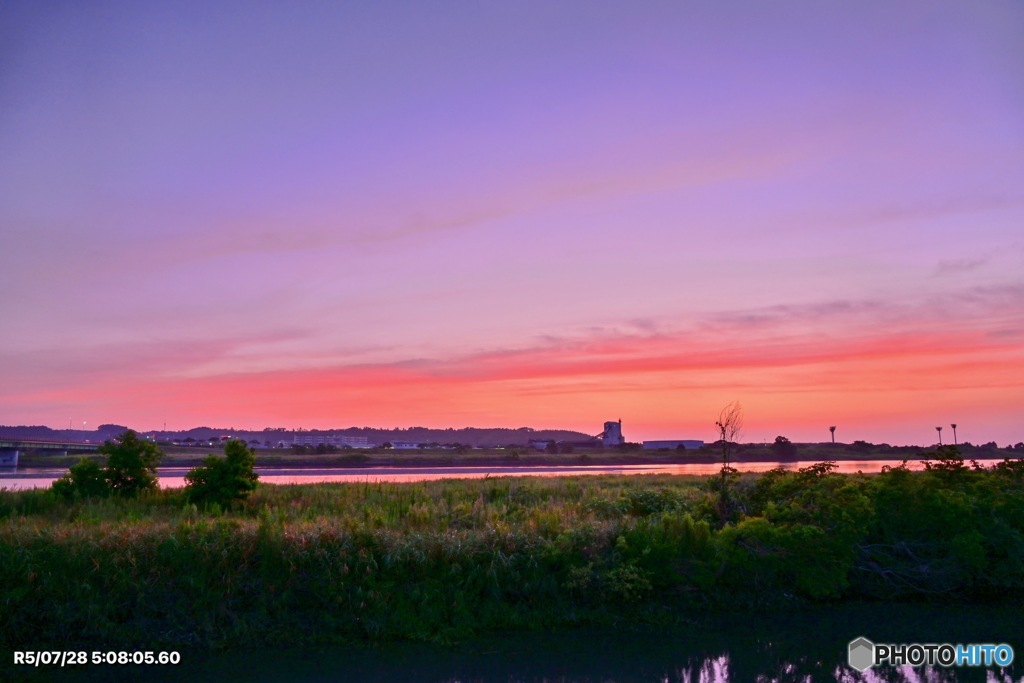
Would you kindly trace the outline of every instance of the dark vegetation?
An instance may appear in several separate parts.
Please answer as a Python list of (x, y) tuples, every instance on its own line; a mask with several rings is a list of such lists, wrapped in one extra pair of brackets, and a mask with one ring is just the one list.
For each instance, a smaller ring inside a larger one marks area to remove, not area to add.
[(124, 497), (138, 496), (141, 492), (157, 489), (156, 469), (164, 455), (157, 445), (140, 438), (135, 432), (128, 430), (115, 439), (106, 441), (99, 447), (99, 454), (106, 457), (106, 464), (102, 467), (94, 461), (84, 458), (70, 468), (68, 473), (54, 483), (53, 490), (56, 495), (66, 498), (117, 495)]
[(225, 458), (210, 454), (202, 466), (192, 469), (186, 476), (185, 495), (189, 501), (202, 505), (228, 506), (247, 497), (257, 487), (258, 477), (254, 470), (255, 454), (244, 441), (232, 440), (224, 444)]
[[(68, 473), (53, 483), (51, 490), (55, 495), (68, 501), (109, 496), (133, 497), (157, 490), (157, 468), (163, 457), (163, 452), (155, 443), (139, 437), (135, 432), (128, 430), (117, 437), (103, 443), (99, 448), (99, 455), (106, 456), (106, 464), (102, 466), (96, 461), (84, 458), (70, 467)], [(205, 506), (217, 506), (217, 510), (245, 498), (257, 486), (258, 476), (254, 470), (256, 453), (241, 440), (229, 440), (224, 443), (225, 458), (210, 454), (201, 465), (190, 470), (185, 478), (184, 496), (188, 501)]]
[(828, 461), (793, 472), (774, 470), (763, 475), (595, 477), (538, 479), (507, 478), (398, 484), (333, 484), (259, 487), (234, 504), (202, 507), (200, 499), (183, 490), (145, 490), (136, 496), (59, 496), (53, 491), (0, 492), (0, 621), (6, 645), (68, 646), (79, 644), (218, 646), (392, 638), (451, 641), (486, 630), (562, 627), (583, 624), (668, 623), (709, 611), (788, 610), (852, 599), (1020, 602), (1024, 589), (1024, 460), (1006, 460), (991, 468), (975, 467), (952, 448), (943, 448), (921, 473), (897, 465), (878, 475), (839, 475)]
[[(284, 444), (289, 447), (297, 433), (306, 436), (335, 436), (364, 437), (372, 444), (381, 444), (388, 441), (408, 441), (427, 444), (463, 444), (472, 447), (490, 447), (506, 445), (526, 446), (530, 439), (575, 440), (586, 439), (588, 435), (571, 430), (519, 428), (457, 428), (435, 429), (415, 427), (387, 429), (365, 427), (353, 427), (325, 430), (290, 429), (269, 427), (261, 430), (239, 430), (232, 427), (199, 427), (187, 430), (153, 430), (144, 433), (162, 445), (178, 444), (205, 447), (232, 438), (245, 441), (252, 445), (269, 448)], [(129, 429), (125, 425), (103, 424), (94, 430), (74, 429), (55, 429), (43, 426), (14, 426), (0, 425), (0, 437), (55, 440), (91, 441), (95, 443), (115, 438)]]
[[(482, 466), (506, 464), (556, 466), (640, 464), (721, 463), (723, 458), (723, 443), (717, 440), (698, 449), (642, 450), (640, 444), (630, 443), (608, 448), (571, 448), (572, 452), (549, 453), (525, 446), (508, 445), (482, 449), (456, 442), (442, 444), (438, 447), (409, 450), (385, 448), (351, 448), (325, 445), (272, 448), (249, 443), (256, 451), (256, 467), (353, 467), (396, 466), (403, 467)], [(891, 460), (896, 464), (904, 459), (917, 460), (928, 456), (931, 450), (920, 446), (894, 446), (857, 441), (850, 443), (791, 443), (780, 447), (778, 436), (773, 443), (728, 443), (730, 464), (757, 462)], [(200, 466), (212, 444), (196, 442), (177, 446), (157, 441), (164, 454), (161, 466)], [(964, 457), (987, 460), (1024, 456), (1024, 443), (1002, 447), (990, 442), (982, 445), (960, 444), (959, 448)], [(21, 453), (21, 467), (65, 468), (78, 462), (79, 457), (58, 455), (51, 451)], [(216, 440), (214, 447), (219, 449), (230, 439)]]

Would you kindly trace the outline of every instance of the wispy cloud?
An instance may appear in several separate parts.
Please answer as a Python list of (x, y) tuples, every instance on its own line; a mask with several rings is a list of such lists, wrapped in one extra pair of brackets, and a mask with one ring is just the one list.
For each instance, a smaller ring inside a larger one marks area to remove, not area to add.
[(936, 278), (964, 273), (974, 271), (979, 269), (991, 262), (991, 256), (985, 256), (976, 258), (966, 258), (942, 260), (937, 265), (932, 277)]
[[(643, 324), (626, 331), (601, 329), (539, 341), (531, 346), (433, 358), (406, 357), (379, 363), (346, 363), (341, 355), (325, 355), (306, 365), (260, 370), (256, 364), (231, 365), (253, 340), (231, 338), (203, 344), (152, 344), (90, 350), (58, 360), (61, 380), (28, 385), (34, 370), (47, 361), (43, 353), (20, 358), (22, 386), (0, 394), (0, 406), (88, 402), (129, 413), (139, 397), (168, 404), (176, 411), (242, 416), (249, 414), (345, 420), (344, 415), (360, 416), (358, 421), (415, 419), (415, 415), (527, 416), (539, 410), (563, 411), (567, 405), (644, 405), (645, 414), (660, 415), (667, 410), (657, 397), (687, 402), (725, 392), (789, 397), (786, 408), (814, 412), (822, 395), (878, 395), (876, 409), (865, 403), (861, 410), (885, 410), (897, 394), (927, 403), (945, 392), (989, 391), (993, 396), (1024, 391), (1024, 348), (1018, 328), (988, 325), (986, 320), (1022, 294), (1012, 288), (977, 288), (916, 306), (850, 301), (837, 301), (719, 314), (674, 332), (661, 320), (651, 332)], [(950, 311), (964, 323), (950, 327), (934, 318), (935, 310)], [(190, 376), (182, 369), (205, 366), (206, 372)]]
[(1016, 209), (1024, 207), (1024, 196), (1004, 194), (966, 194), (960, 196), (901, 204), (891, 204), (865, 210), (856, 215), (856, 221), (865, 224), (883, 224), (904, 221), (918, 221), (942, 218), (947, 216), (1007, 209)]

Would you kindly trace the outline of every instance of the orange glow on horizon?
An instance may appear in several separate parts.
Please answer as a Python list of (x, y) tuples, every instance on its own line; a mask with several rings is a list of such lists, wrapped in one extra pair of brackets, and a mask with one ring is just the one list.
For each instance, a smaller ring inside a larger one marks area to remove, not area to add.
[(180, 424), (263, 424), (312, 427), (371, 426), (519, 426), (573, 428), (590, 434), (605, 419), (625, 419), (636, 439), (692, 434), (696, 438), (713, 439), (712, 419), (719, 406), (739, 398), (746, 409), (749, 437), (756, 441), (772, 433), (815, 434), (831, 422), (898, 429), (899, 424), (926, 414), (994, 417), (978, 400), (1005, 407), (1020, 405), (1024, 389), (1024, 351), (1017, 344), (993, 341), (981, 334), (963, 333), (936, 339), (897, 334), (856, 341), (822, 342), (812, 337), (792, 337), (752, 347), (656, 336), (624, 338), (491, 353), (439, 361), (277, 371), (143, 382), (127, 397), (120, 386), (96, 384), (85, 396), (57, 390), (29, 394), (28, 401), (51, 403), (88, 400), (100, 411), (146, 422), (146, 417), (134, 412), (134, 405), (160, 405)]

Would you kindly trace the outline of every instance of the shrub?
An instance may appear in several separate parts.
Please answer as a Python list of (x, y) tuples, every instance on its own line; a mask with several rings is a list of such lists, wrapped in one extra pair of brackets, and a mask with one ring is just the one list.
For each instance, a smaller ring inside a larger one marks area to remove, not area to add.
[(68, 473), (53, 482), (52, 489), (57, 495), (64, 498), (83, 497), (100, 497), (109, 495), (111, 491), (106, 480), (104, 470), (98, 463), (83, 457), (78, 463), (70, 467)]
[(99, 454), (109, 456), (105, 467), (84, 458), (70, 468), (68, 473), (53, 483), (52, 491), (63, 498), (104, 496), (114, 493), (128, 497), (138, 495), (141, 491), (157, 489), (156, 468), (163, 454), (160, 448), (154, 443), (140, 439), (134, 431), (128, 430), (115, 440), (107, 440), (98, 448)]
[(202, 466), (192, 469), (186, 476), (186, 496), (195, 503), (212, 504), (227, 508), (234, 501), (244, 499), (257, 486), (258, 476), (254, 471), (255, 453), (243, 441), (232, 440), (225, 443), (225, 458), (210, 454)]
[(145, 490), (157, 489), (157, 480), (156, 469), (163, 455), (162, 451), (156, 444), (139, 438), (134, 431), (128, 430), (116, 440), (107, 440), (98, 449), (100, 453), (108, 456), (104, 476), (112, 492), (125, 496), (134, 496)]

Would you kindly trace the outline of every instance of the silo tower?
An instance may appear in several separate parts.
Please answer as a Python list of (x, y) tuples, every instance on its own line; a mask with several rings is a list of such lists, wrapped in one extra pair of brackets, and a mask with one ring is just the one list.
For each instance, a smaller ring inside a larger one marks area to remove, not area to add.
[(617, 421), (606, 421), (604, 424), (604, 431), (601, 436), (603, 445), (607, 447), (610, 446), (617, 446), (626, 442), (622, 434), (621, 419)]

